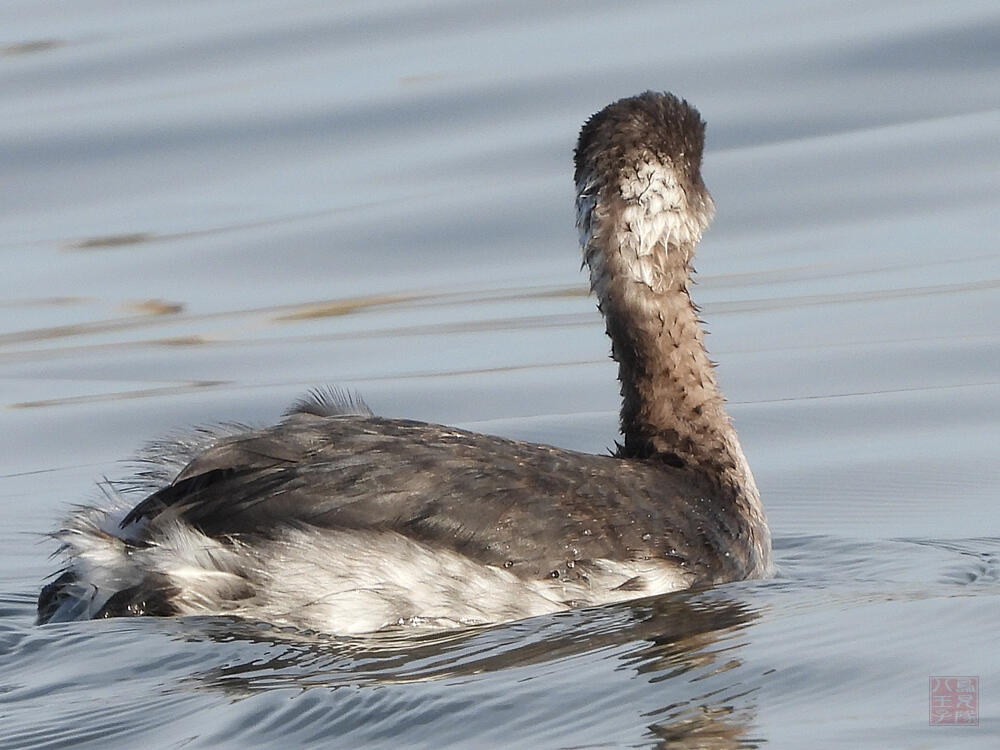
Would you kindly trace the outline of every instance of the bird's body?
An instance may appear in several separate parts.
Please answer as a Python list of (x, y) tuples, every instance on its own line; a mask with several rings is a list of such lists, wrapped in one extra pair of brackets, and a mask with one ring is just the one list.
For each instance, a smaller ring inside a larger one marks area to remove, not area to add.
[(378, 418), (359, 403), (322, 393), (299, 403), (274, 427), (202, 432), (199, 438), (160, 444), (147, 458), (153, 463), (148, 495), (134, 507), (82, 509), (57, 534), (68, 562), (63, 574), (43, 590), (39, 600), (40, 622), (125, 615), (229, 614), (343, 634), (414, 624), (445, 626), (494, 622), (768, 574), (771, 540), (753, 479), (719, 393), (687, 288), (694, 246), (711, 216), (712, 205), (699, 176), (703, 124), (695, 111), (670, 95), (649, 93), (608, 106), (585, 126), (577, 150), (578, 221), (586, 260), (620, 367), (623, 441), (616, 456), (590, 455), (424, 423)]

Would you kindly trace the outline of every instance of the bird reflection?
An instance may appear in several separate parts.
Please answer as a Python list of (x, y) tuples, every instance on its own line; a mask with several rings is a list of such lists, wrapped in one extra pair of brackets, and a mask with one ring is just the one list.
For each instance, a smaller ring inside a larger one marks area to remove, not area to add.
[(336, 711), (338, 688), (360, 689), (417, 683), (461, 681), (454, 690), (476, 693), (475, 680), (487, 681), (506, 670), (522, 669), (530, 680), (575, 657), (609, 660), (613, 672), (632, 671), (634, 679), (657, 688), (645, 688), (641, 714), (645, 734), (656, 746), (722, 748), (755, 747), (759, 741), (747, 736), (756, 714), (754, 687), (743, 684), (740, 633), (760, 615), (752, 606), (715, 590), (696, 590), (608, 606), (571, 611), (498, 626), (451, 631), (414, 632), (411, 628), (360, 638), (346, 638), (224, 618), (199, 618), (187, 622), (178, 637), (242, 644), (246, 659), (211, 667), (190, 677), (200, 688), (223, 692), (236, 700), (279, 689), (330, 690), (331, 713)]

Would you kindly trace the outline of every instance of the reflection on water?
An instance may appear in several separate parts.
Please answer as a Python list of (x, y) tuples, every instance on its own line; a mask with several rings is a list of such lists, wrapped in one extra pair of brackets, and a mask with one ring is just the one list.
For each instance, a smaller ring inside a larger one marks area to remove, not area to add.
[[(662, 4), (414, 3), (245, 5), (234, 0), (176, 5), (58, 4), (37, 1), (0, 6), (1, 192), (0, 421), (0, 747), (656, 747), (995, 747), (998, 741), (995, 630), (1000, 541), (997, 512), (999, 404), (1000, 60), (994, 52), (1000, 21), (988, 3), (891, 0), (882, 3)], [(712, 333), (707, 339), (774, 528), (777, 579), (455, 633), (394, 633), (358, 642), (226, 620), (117, 621), (32, 627), (34, 598), (51, 565), (42, 532), (56, 525), (67, 504), (95, 499), (94, 480), (120, 478), (141, 444), (185, 425), (231, 420), (268, 423), (307, 388), (329, 383), (359, 391), (377, 411), (594, 452), (604, 452), (617, 436), (617, 385), (602, 327), (578, 268), (569, 159), (578, 124), (609, 101), (648, 88), (670, 88), (693, 101), (709, 121), (705, 173), (719, 212), (702, 245), (696, 298)], [(978, 674), (983, 691), (978, 728), (927, 727), (927, 677)]]
[[(360, 642), (306, 643), (299, 633), (285, 641), (262, 633), (251, 641), (276, 653), (272, 658), (259, 657), (246, 664), (233, 664), (196, 675), (194, 680), (244, 698), (251, 693), (296, 685), (302, 688), (374, 687), (434, 680), (462, 686), (473, 707), (477, 696), (490, 682), (489, 674), (515, 670), (525, 673), (524, 681), (535, 679), (531, 675), (571, 671), (574, 661), (598, 655), (618, 672), (633, 673), (633, 678), (653, 684), (674, 680), (697, 686), (693, 691), (658, 690), (663, 705), (644, 708), (650, 734), (683, 747), (744, 747), (743, 739), (753, 718), (752, 689), (700, 684), (739, 665), (739, 643), (719, 643), (720, 636), (729, 641), (753, 616), (743, 604), (720, 597), (706, 598), (688, 594), (609, 609), (574, 612), (493, 629), (443, 634), (385, 636)], [(554, 709), (545, 724), (533, 729), (556, 736), (567, 717)], [(586, 707), (603, 698), (600, 684), (578, 690), (577, 700)], [(234, 637), (231, 624), (220, 632), (225, 640)], [(477, 720), (473, 710), (467, 720)]]
[(715, 663), (716, 654), (708, 649), (722, 633), (731, 633), (752, 619), (745, 605), (717, 596), (709, 599), (687, 591), (682, 595), (632, 603), (613, 609), (580, 610), (494, 628), (424, 633), (403, 629), (352, 640), (296, 631), (283, 634), (271, 627), (242, 625), (238, 622), (204, 623), (197, 636), (231, 641), (243, 635), (248, 643), (266, 645), (279, 652), (272, 658), (255, 658), (248, 664), (232, 664), (197, 675), (199, 681), (229, 691), (250, 692), (280, 685), (305, 687), (390, 684), (469, 677), (516, 667), (527, 667), (565, 661), (590, 652), (608, 652), (630, 646), (620, 658), (623, 666), (642, 674), (667, 671), (666, 677), (678, 676), (697, 667), (702, 669)]
[[(86, 733), (109, 719), (105, 714), (83, 715), (73, 703), (93, 704), (88, 695), (111, 677), (142, 686), (146, 671), (154, 668), (167, 683), (154, 690), (180, 711), (190, 711), (204, 691), (242, 709), (221, 732), (208, 715), (189, 717), (188, 723), (231, 741), (296, 742), (319, 734), (338, 739), (338, 746), (355, 747), (379, 738), (405, 740), (409, 728), (400, 719), (400, 712), (421, 711), (447, 720), (466, 741), (531, 743), (542, 737), (586, 737), (588, 729), (605, 732), (602, 710), (627, 722), (641, 717), (642, 733), (693, 747), (742, 747), (754, 717), (755, 686), (741, 683), (740, 670), (745, 627), (757, 617), (747, 605), (716, 592), (688, 593), (623, 605), (572, 612), (495, 627), (443, 633), (389, 633), (361, 640), (276, 630), (272, 626), (215, 618), (193, 618), (181, 621), (126, 621), (109, 630), (103, 623), (87, 624), (88, 635), (58, 626), (34, 631), (22, 651), (70, 655), (85, 642), (109, 659), (119, 649), (113, 644), (137, 635), (154, 642), (146, 659), (129, 658), (110, 673), (81, 676), (60, 688), (78, 697), (57, 713)], [(552, 695), (529, 724), (504, 728), (491, 725), (498, 694), (511, 703)], [(242, 716), (281, 694), (287, 699), (279, 714), (260, 724), (245, 725)], [(132, 725), (136, 712), (150, 710), (150, 699), (138, 699), (113, 721), (115, 727)], [(10, 727), (25, 741), (34, 733), (27, 727)], [(35, 682), (55, 681), (56, 670), (50, 669)], [(592, 661), (611, 676), (598, 680)], [(423, 698), (407, 698), (409, 690), (417, 690)]]
[(66, 42), (54, 39), (40, 39), (35, 40), (2, 45), (0, 48), (0, 55), (20, 55), (46, 51), (60, 46)]

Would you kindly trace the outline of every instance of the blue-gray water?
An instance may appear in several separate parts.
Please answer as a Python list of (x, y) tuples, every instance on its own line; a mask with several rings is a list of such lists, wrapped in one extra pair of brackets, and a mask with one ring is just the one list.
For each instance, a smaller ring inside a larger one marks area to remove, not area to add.
[[(1000, 742), (1000, 657), (996, 637), (1000, 565), (1000, 8), (993, 2), (570, 3), (318, 2), (61, 3), (35, 0), (0, 5), (0, 662), (0, 748), (490, 747), (995, 748)], [(358, 640), (319, 637), (224, 619), (128, 620), (33, 626), (34, 596), (53, 566), (42, 532), (55, 528), (71, 503), (97, 499), (96, 479), (126, 475), (126, 459), (145, 441), (189, 424), (228, 420), (266, 422), (309, 386), (328, 382), (360, 390), (377, 411), (601, 453), (616, 439), (617, 384), (601, 322), (584, 288), (573, 226), (570, 152), (581, 121), (608, 102), (648, 88), (673, 90), (696, 104), (710, 124), (704, 175), (719, 212), (701, 247), (696, 295), (711, 330), (708, 343), (763, 495), (776, 541), (778, 578), (456, 633)], [(928, 678), (937, 674), (980, 677), (979, 727), (928, 727)]]

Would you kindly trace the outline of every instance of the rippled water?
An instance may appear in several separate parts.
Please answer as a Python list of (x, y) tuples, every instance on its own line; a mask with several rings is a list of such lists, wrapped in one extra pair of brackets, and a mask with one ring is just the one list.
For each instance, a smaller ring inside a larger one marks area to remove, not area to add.
[[(1000, 742), (1000, 659), (996, 646), (1000, 561), (1000, 333), (1000, 9), (988, 2), (610, 3), (273, 3), (65, 4), (34, 0), (0, 6), (0, 286), (0, 509), (0, 747), (752, 747), (996, 747)], [(304, 388), (325, 382), (360, 389), (377, 411), (599, 452), (616, 437), (616, 373), (579, 265), (573, 226), (570, 152), (580, 122), (607, 102), (648, 88), (671, 89), (696, 103), (710, 124), (705, 174), (720, 214), (701, 247), (696, 297), (712, 332), (708, 342), (764, 497), (775, 538), (779, 577), (475, 630), (346, 640), (223, 619), (127, 620), (33, 626), (34, 596), (52, 566), (44, 538), (72, 503), (97, 498), (94, 480), (128, 473), (121, 460), (150, 438), (194, 422), (272, 420)], [(928, 727), (928, 678), (937, 674), (980, 677), (979, 727)]]

